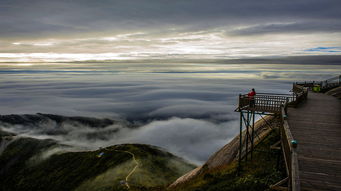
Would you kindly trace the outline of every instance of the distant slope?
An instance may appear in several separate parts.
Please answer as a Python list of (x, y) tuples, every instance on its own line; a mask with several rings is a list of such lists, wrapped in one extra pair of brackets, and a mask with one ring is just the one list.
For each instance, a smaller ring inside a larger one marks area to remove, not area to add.
[(99, 148), (94, 145), (85, 145), (85, 141), (92, 142), (99, 140), (107, 141), (109, 140), (122, 129), (127, 128), (132, 128), (135, 126), (124, 120), (101, 119), (90, 117), (73, 117), (36, 113), (38, 114), (10, 115), (0, 115), (0, 128), (4, 131), (20, 134), (24, 134), (33, 137), (46, 137), (56, 140), (63, 140), (63, 142), (72, 142), (81, 144), (85, 147), (94, 149)]
[(135, 171), (130, 175), (129, 180), (130, 190), (149, 190), (162, 189), (184, 173), (194, 168), (194, 166), (175, 156), (154, 146), (138, 144), (131, 144), (117, 145), (94, 151), (80, 152), (62, 152), (63, 148), (69, 147), (61, 145), (52, 140), (40, 140), (31, 138), (17, 137), (5, 132), (1, 132), (1, 145), (6, 146), (0, 156), (0, 189), (5, 191), (14, 190), (18, 191), (23, 190), (47, 190), (51, 191), (68, 190), (128, 190), (124, 180), (136, 165), (130, 153), (134, 153), (136, 160), (139, 163)]

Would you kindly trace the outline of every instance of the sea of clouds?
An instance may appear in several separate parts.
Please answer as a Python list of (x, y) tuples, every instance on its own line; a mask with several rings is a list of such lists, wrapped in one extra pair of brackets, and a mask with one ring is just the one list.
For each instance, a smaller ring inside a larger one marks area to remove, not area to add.
[[(1, 64), (0, 65), (0, 93), (1, 115), (46, 113), (67, 116), (76, 116), (95, 117), (101, 119), (107, 118), (117, 121), (117, 123), (99, 128), (83, 125), (69, 120), (58, 126), (52, 121), (46, 121), (35, 128), (31, 125), (0, 126), (1, 129), (14, 132), (20, 135), (38, 138), (50, 138), (69, 145), (90, 149), (123, 143), (142, 143), (156, 145), (187, 159), (199, 164), (224, 145), (239, 132), (239, 115), (234, 110), (237, 104), (237, 98), (240, 93), (246, 93), (253, 87), (259, 92), (290, 93), (292, 81), (301, 80), (321, 80), (340, 73), (341, 66), (285, 65), (190, 63), (58, 63), (32, 63), (28, 65), (20, 65), (13, 63)], [(48, 133), (51, 128), (62, 128), (64, 133)]]

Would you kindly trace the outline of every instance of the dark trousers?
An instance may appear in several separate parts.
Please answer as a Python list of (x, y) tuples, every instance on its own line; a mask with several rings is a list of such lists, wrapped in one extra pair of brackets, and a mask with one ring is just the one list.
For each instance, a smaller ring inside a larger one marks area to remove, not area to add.
[(254, 99), (250, 99), (249, 102), (249, 106), (253, 108), (254, 106), (255, 108), (255, 100)]

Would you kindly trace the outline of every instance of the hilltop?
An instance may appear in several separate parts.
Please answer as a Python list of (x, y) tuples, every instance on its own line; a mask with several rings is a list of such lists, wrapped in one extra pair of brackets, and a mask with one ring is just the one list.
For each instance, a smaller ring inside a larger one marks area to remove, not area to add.
[(128, 144), (116, 145), (92, 151), (72, 151), (72, 147), (65, 145), (60, 145), (56, 141), (48, 139), (38, 139), (16, 136), (15, 134), (2, 131), (0, 134), (1, 138), (0, 169), (0, 190), (48, 190), (52, 191), (67, 190), (99, 190), (103, 191), (108, 190), (127, 190), (128, 185), (131, 190), (161, 190), (177, 178), (195, 167), (195, 166), (176, 156), (157, 147), (148, 145), (138, 144)]

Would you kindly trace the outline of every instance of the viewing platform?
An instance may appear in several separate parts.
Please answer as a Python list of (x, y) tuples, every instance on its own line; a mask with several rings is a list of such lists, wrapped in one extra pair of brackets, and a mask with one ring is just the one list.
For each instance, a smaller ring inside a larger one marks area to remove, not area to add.
[[(281, 131), (281, 138), (280, 143), (284, 158), (288, 177), (274, 185), (270, 188), (277, 190), (341, 190), (341, 100), (321, 93), (316, 93), (312, 91), (325, 92), (341, 85), (341, 75), (324, 81), (304, 82), (294, 83), (290, 94), (257, 93), (254, 97), (254, 105), (250, 104), (251, 100), (247, 95), (239, 95), (239, 102), (238, 107), (235, 111), (240, 113), (240, 144), (239, 166), (243, 159), (248, 160), (248, 155), (252, 155), (255, 136), (254, 131), (255, 115), (259, 115), (264, 120), (263, 115), (272, 115), (278, 117), (281, 122), (280, 133)], [(246, 135), (243, 141), (242, 130), (245, 129)]]

